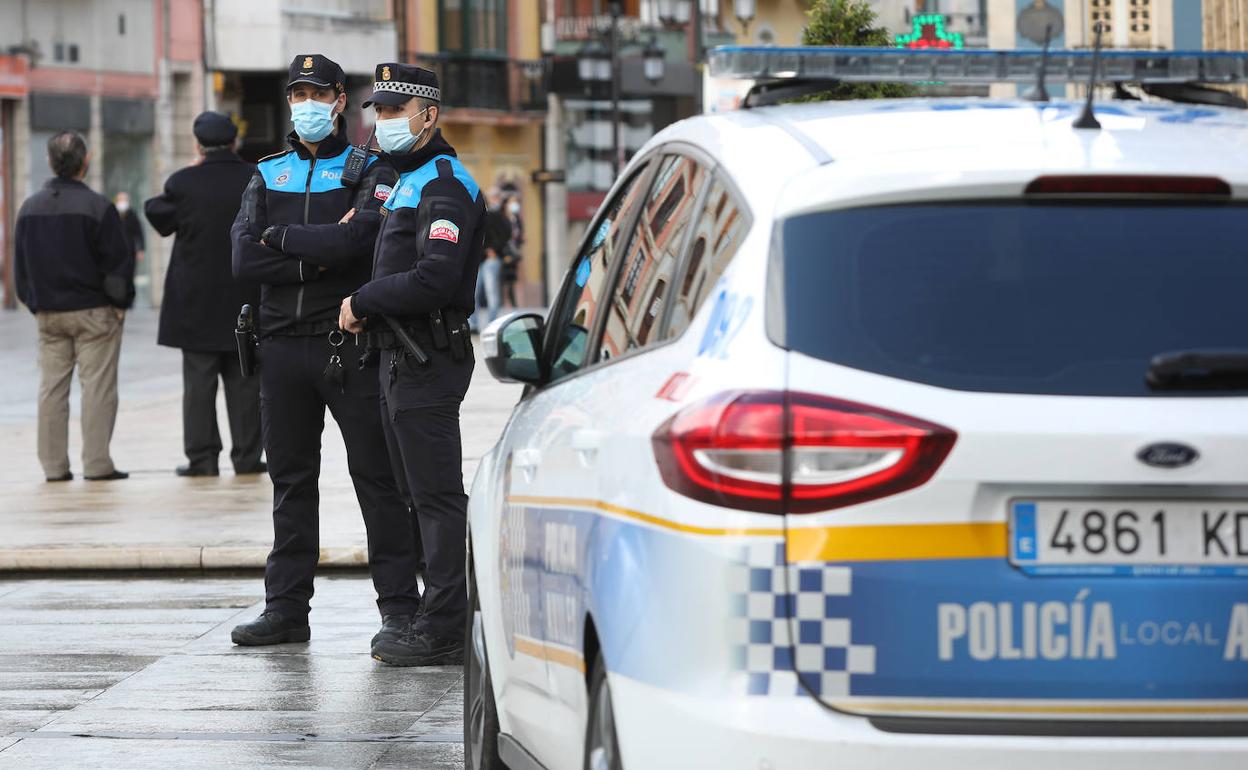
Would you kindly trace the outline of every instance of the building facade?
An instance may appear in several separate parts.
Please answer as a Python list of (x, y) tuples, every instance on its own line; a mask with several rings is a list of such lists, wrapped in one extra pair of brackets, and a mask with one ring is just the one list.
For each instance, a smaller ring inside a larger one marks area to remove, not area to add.
[[(6, 164), (6, 206), (9, 222), (24, 199), (51, 177), (46, 161), (46, 142), (56, 131), (75, 129), (86, 135), (92, 152), (87, 184), (109, 197), (125, 190), (137, 204), (160, 188), (166, 174), (193, 159), (189, 124), (194, 106), (203, 101), (202, 42), (199, 0), (7, 0), (0, 9), (0, 48), (23, 60), (27, 93), (9, 107), (5, 134), (12, 153)], [(150, 237), (145, 261), (136, 268), (141, 301), (158, 302), (167, 251), (158, 239)], [(6, 303), (12, 307), (13, 293), (8, 276), (12, 246), (6, 242)]]
[(400, 58), (438, 72), (445, 107), (439, 125), (467, 168), (484, 190), (495, 186), (520, 201), (524, 240), (516, 288), (518, 306), (541, 306), (544, 302), (545, 249), (542, 190), (532, 176), (541, 166), (543, 154), (543, 122), (546, 110), (545, 69), (539, 45), (541, 21), (540, 9), (534, 0), (401, 0), (395, 4)]

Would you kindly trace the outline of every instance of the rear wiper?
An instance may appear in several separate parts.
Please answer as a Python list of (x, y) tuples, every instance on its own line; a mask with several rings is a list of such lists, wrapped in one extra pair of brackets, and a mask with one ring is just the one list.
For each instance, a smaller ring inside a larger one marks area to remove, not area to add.
[(1248, 388), (1248, 350), (1220, 350), (1209, 349), (1170, 352), (1159, 354), (1152, 358), (1146, 378), (1149, 387), (1156, 390), (1237, 389)]

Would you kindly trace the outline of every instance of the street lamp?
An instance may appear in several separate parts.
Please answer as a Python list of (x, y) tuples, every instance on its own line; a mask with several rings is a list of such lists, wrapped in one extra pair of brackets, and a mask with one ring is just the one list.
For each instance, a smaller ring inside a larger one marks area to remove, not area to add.
[(748, 26), (755, 16), (756, 10), (756, 0), (734, 0), (734, 13), (741, 24), (744, 32), (748, 30)]
[(590, 41), (580, 52), (578, 60), (578, 74), (581, 80), (587, 82), (604, 82), (610, 79), (610, 72), (611, 66), (610, 55), (605, 46), (599, 41), (595, 39)]
[(665, 52), (653, 36), (643, 52), (643, 71), (645, 79), (653, 86), (663, 79), (665, 72)]

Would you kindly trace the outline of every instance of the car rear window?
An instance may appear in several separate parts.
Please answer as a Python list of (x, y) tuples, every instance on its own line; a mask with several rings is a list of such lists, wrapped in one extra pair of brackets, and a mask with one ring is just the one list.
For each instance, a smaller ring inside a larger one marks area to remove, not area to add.
[[(959, 390), (1017, 393), (1114, 396), (1158, 395), (1144, 382), (1152, 356), (1169, 351), (1248, 348), (1248, 219), (1243, 206), (1118, 203), (1020, 203), (889, 206), (822, 212), (790, 218), (782, 224), (783, 333), (786, 347), (816, 358), (883, 375)], [(1193, 392), (1177, 390), (1164, 395), (1244, 395), (1244, 391)]]

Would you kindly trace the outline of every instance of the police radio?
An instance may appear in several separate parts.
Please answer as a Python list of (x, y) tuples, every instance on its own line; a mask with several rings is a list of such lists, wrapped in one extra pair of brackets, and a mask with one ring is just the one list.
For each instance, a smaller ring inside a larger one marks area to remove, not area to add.
[(376, 130), (375, 126), (365, 143), (353, 146), (345, 162), (344, 168), (340, 178), (342, 186), (353, 187), (359, 183), (366, 166), (370, 147)]

